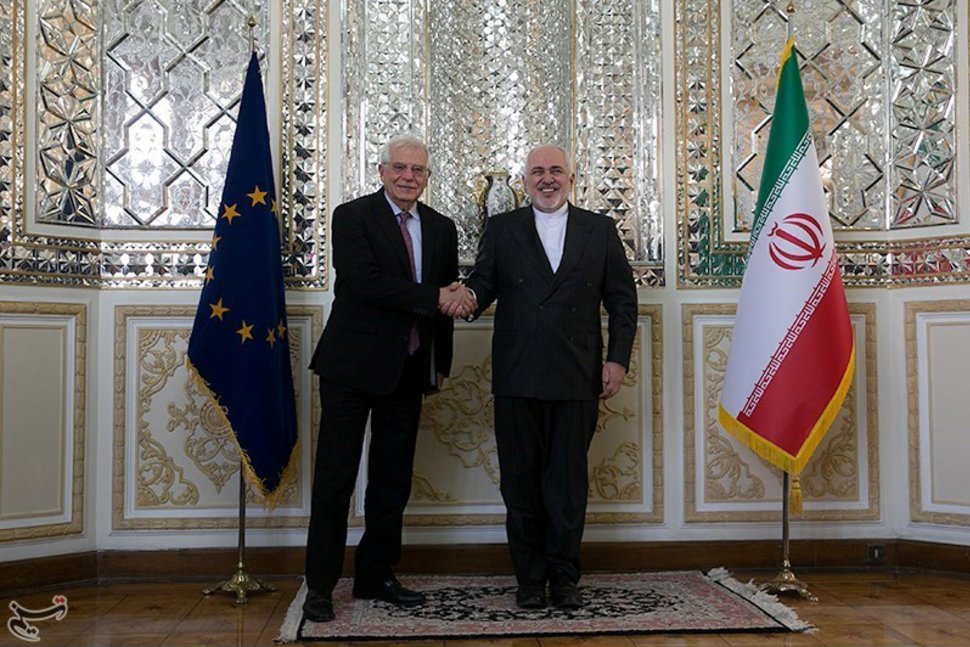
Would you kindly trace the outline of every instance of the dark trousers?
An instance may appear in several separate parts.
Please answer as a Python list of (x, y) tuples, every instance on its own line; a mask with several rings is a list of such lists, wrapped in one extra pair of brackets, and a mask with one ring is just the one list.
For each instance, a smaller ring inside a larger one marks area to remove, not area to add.
[(332, 382), (320, 380), (322, 414), (316, 456), (306, 555), (306, 575), (308, 588), (326, 592), (332, 591), (342, 571), (347, 534), (349, 505), (358, 472), (368, 414), (371, 419), (371, 437), (368, 460), (367, 485), (364, 497), (365, 531), (355, 553), (355, 580), (377, 583), (391, 574), (391, 568), (400, 559), (403, 512), (410, 495), (413, 462), (422, 398), (420, 360), (413, 358), (408, 360), (398, 385), (391, 394), (375, 395)]
[(520, 585), (543, 586), (547, 579), (563, 577), (575, 583), (580, 577), (579, 553), (584, 527), (588, 485), (587, 452), (595, 430), (598, 410), (598, 400), (549, 401), (521, 398), (496, 397), (494, 402), (495, 426), (501, 475), (501, 491), (507, 510), (506, 530), (514, 571)]

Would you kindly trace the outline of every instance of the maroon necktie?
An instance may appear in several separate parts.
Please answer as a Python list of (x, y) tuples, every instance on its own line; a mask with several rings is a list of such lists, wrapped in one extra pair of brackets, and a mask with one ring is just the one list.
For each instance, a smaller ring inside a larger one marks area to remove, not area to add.
[[(407, 211), (403, 211), (399, 213), (400, 218), (399, 225), (401, 232), (408, 254), (409, 261), (412, 279), (416, 281), (416, 269), (414, 256), (413, 243), (407, 224), (408, 218), (412, 215)], [(420, 341), (417, 321), (415, 321), (412, 326), (410, 333), (408, 347), (408, 354), (413, 355), (419, 347)]]

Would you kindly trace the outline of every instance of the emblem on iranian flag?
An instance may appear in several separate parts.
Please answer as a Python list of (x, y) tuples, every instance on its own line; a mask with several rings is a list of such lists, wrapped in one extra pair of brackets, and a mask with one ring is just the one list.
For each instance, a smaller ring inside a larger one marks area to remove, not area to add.
[(797, 270), (815, 265), (824, 253), (824, 232), (818, 220), (809, 214), (801, 213), (794, 213), (773, 224), (769, 237), (776, 238), (769, 243), (769, 253), (775, 264), (784, 269)]

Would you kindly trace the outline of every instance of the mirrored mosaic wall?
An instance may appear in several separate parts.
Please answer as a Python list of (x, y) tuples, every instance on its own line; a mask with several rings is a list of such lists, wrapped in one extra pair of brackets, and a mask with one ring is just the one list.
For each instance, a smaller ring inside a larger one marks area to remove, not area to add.
[[(792, 25), (834, 226), (861, 235), (841, 238), (839, 245), (844, 281), (851, 286), (882, 286), (964, 282), (970, 279), (970, 239), (957, 211), (957, 140), (962, 135), (957, 128), (957, 38), (966, 31), (966, 4), (943, 0), (914, 3), (885, 0), (796, 0)], [(734, 3), (731, 21), (729, 88), (722, 89), (720, 5), (703, 0), (680, 0), (675, 3), (677, 28), (676, 61), (678, 284), (684, 287), (739, 286), (746, 249), (745, 236), (729, 236), (748, 230), (761, 173), (761, 157), (767, 142), (779, 58), (788, 34), (787, 0), (744, 0)], [(733, 212), (725, 215), (722, 179), (722, 119), (730, 122), (731, 135), (727, 166), (732, 169)], [(941, 236), (937, 225), (957, 225), (962, 234)], [(915, 239), (888, 239), (889, 231), (905, 231)]]
[[(427, 200), (461, 221), (463, 258), (472, 258), (483, 218), (470, 191), (488, 170), (518, 171), (526, 148), (540, 140), (560, 140), (577, 160), (576, 202), (614, 217), (641, 286), (664, 285), (660, 169), (665, 165), (676, 174), (676, 282), (679, 287), (735, 287), (741, 282), (747, 226), (772, 104), (774, 72), (786, 29), (785, 0), (742, 0), (723, 21), (720, 3), (709, 0), (675, 0), (665, 19), (675, 36), (673, 60), (661, 60), (659, 0), (579, 0), (542, 6), (535, 0), (347, 0), (341, 10), (344, 105), (342, 195), (333, 202), (375, 189), (377, 150), (390, 134), (410, 130), (427, 138), (438, 156)], [(80, 0), (5, 0), (0, 12), (0, 281), (104, 287), (197, 287), (207, 260), (208, 242), (166, 240), (168, 229), (206, 228), (218, 192), (235, 97), (230, 81), (242, 75), (249, 33), (243, 19), (251, 0)], [(845, 281), (851, 286), (929, 285), (970, 280), (970, 235), (967, 215), (957, 213), (958, 143), (968, 136), (956, 125), (958, 76), (965, 78), (967, 63), (956, 60), (956, 45), (967, 30), (967, 1), (803, 0), (795, 3), (800, 62), (816, 121), (823, 175), (829, 187)], [(280, 165), (284, 267), (290, 287), (326, 287), (327, 133), (327, 0), (281, 0), (278, 26), (266, 20), (268, 0), (251, 1), (261, 18), (259, 39), (278, 38), (281, 78), (267, 79), (271, 97), (279, 89)], [(673, 68), (675, 113), (661, 123), (661, 70)], [(661, 126), (675, 129), (675, 154), (661, 160)], [(194, 105), (192, 117), (173, 124), (175, 104)], [(213, 57), (225, 57), (226, 65), (209, 67)]]
[[(241, 95), (238, 64), (247, 60), (252, 48), (244, 28), (249, 8), (238, 2), (208, 3), (186, 0), (142, 1), (110, 0), (104, 4), (103, 18), (105, 103), (103, 223), (108, 226), (212, 227), (219, 210), (220, 192), (235, 129), (234, 119)], [(253, 35), (265, 51), (270, 29), (268, 3), (260, 2), (256, 11)]]
[(538, 143), (553, 142), (573, 151), (577, 164), (576, 202), (614, 217), (640, 285), (663, 285), (659, 152), (661, 63), (659, 2), (626, 0), (578, 1), (574, 3), (542, 3), (535, 0), (512, 0), (499, 3), (482, 0), (360, 0), (348, 2), (344, 23), (349, 37), (344, 46), (347, 148), (344, 189), (347, 197), (360, 195), (379, 186), (376, 167), (381, 145), (393, 134), (409, 131), (426, 138), (432, 150), (434, 172), (429, 185), (428, 203), (456, 219), (460, 230), (459, 255), (465, 265), (473, 261), (484, 218), (474, 199), (485, 173), (493, 170), (521, 175), (527, 150)]
[(836, 227), (853, 230), (885, 230), (953, 223), (957, 221), (954, 168), (956, 152), (955, 111), (955, 3), (951, 0), (921, 3), (895, 3), (888, 18), (885, 0), (795, 2), (793, 15), (786, 14), (787, 1), (744, 0), (735, 3), (732, 17), (734, 136), (733, 141), (735, 213), (734, 230), (748, 230), (755, 205), (773, 107), (778, 55), (786, 43), (789, 23), (795, 35), (797, 55), (814, 131), (823, 182), (826, 186), (831, 216)]
[[(214, 220), (229, 154), (244, 71), (251, 49), (247, 15), (254, 13), (256, 45), (266, 50), (272, 30), (269, 1), (117, 0), (82, 2), (12, 0), (0, 6), (10, 30), (0, 31), (3, 147), (0, 151), (0, 180), (6, 209), (0, 216), (0, 278), (6, 280), (117, 287), (198, 286), (207, 261), (208, 243), (159, 241), (168, 229), (210, 229)], [(285, 206), (283, 254), (287, 283), (293, 287), (326, 285), (323, 221), (326, 151), (326, 0), (283, 0), (281, 112), (270, 119), (281, 125), (281, 202)], [(75, 237), (77, 225), (89, 228), (98, 239), (106, 229), (125, 229), (146, 242), (105, 242)], [(32, 222), (70, 227), (62, 238), (34, 234)], [(25, 157), (36, 178), (28, 215)], [(277, 92), (272, 81), (264, 75), (270, 98)], [(37, 70), (28, 83), (27, 69)], [(28, 121), (35, 127), (24, 137)]]

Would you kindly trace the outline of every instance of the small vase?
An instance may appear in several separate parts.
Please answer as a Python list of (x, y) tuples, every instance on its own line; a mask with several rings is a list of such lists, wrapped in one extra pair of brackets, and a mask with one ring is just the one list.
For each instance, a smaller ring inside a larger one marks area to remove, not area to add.
[(518, 197), (509, 184), (510, 176), (508, 172), (500, 171), (485, 172), (486, 187), (482, 206), (483, 220), (496, 214), (515, 209), (518, 205)]

